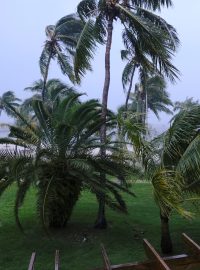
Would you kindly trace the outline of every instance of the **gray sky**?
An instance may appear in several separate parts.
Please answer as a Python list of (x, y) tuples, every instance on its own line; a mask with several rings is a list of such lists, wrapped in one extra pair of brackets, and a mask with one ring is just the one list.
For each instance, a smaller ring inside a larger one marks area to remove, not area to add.
[[(25, 98), (27, 94), (22, 90), (33, 82), (41, 77), (38, 62), (39, 58), (45, 38), (45, 34), (44, 30), (47, 25), (54, 24), (59, 18), (75, 11), (78, 0), (69, 1), (63, 0), (58, 1), (50, 0), (1, 0), (1, 14), (0, 18), (1, 32), (1, 43), (0, 58), (1, 62), (0, 89), (0, 95), (7, 90), (13, 90), (19, 98)], [(199, 14), (200, 8), (200, 0), (192, 0), (188, 6), (188, 1), (184, 0), (174, 0), (174, 7), (167, 10), (163, 9), (161, 15), (177, 29), (181, 43), (179, 51), (174, 60), (174, 64), (179, 68), (182, 74), (179, 81), (174, 85), (168, 84), (168, 90), (173, 100), (183, 100), (187, 97), (193, 97), (199, 100), (200, 44), (200, 31), (199, 33), (200, 18)], [(123, 67), (119, 53), (122, 48), (120, 30), (119, 25), (116, 25), (113, 42), (111, 61), (111, 84), (109, 98), (109, 108), (115, 109), (126, 100), (122, 89), (121, 80), (121, 75)], [(101, 94), (104, 77), (104, 48), (99, 48), (96, 53), (95, 59), (93, 62), (93, 67), (94, 71), (86, 76), (82, 83), (81, 88), (82, 92), (87, 92), (88, 98), (96, 98), (101, 99)], [(50, 70), (50, 77), (56, 77), (60, 78), (64, 81), (68, 82), (67, 78), (61, 75), (60, 71), (54, 63)], [(168, 122), (169, 118), (162, 115), (162, 121), (158, 123), (154, 117), (150, 116), (150, 121), (160, 128)], [(1, 123), (7, 119), (2, 115), (0, 121)]]

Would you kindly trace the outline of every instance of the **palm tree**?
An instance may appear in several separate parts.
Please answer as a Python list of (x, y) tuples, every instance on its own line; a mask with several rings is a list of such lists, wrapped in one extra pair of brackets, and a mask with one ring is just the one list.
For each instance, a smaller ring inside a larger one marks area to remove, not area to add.
[(183, 110), (188, 109), (189, 109), (194, 106), (197, 105), (199, 105), (199, 100), (193, 100), (193, 98), (186, 98), (186, 100), (181, 102), (182, 101), (176, 101), (174, 104), (174, 112), (176, 112), (185, 109)]
[(3, 110), (8, 116), (13, 116), (13, 114), (9, 107), (9, 105), (13, 106), (13, 107), (17, 108), (21, 105), (19, 103), (21, 100), (17, 98), (13, 92), (12, 91), (8, 91), (4, 93), (3, 94), (0, 98), (0, 114), (1, 114)]
[[(159, 10), (163, 6), (169, 6), (172, 4), (171, 0), (163, 0), (159, 1), (151, 0), (142, 1), (128, 0), (98, 0), (100, 1), (92, 0), (82, 0), (79, 4), (77, 9), (80, 16), (83, 20), (88, 20), (84, 28), (77, 45), (74, 63), (75, 75), (77, 80), (80, 81), (80, 77), (89, 69), (91, 68), (90, 61), (96, 48), (95, 41), (101, 42), (106, 44), (105, 61), (105, 77), (102, 98), (102, 117), (103, 123), (100, 132), (102, 146), (101, 149), (102, 158), (107, 153), (104, 146), (106, 142), (106, 121), (108, 97), (110, 82), (110, 55), (112, 43), (113, 27), (113, 23), (115, 20), (119, 20), (125, 29), (132, 29), (138, 36), (148, 40), (156, 50), (163, 48), (163, 45), (158, 38), (158, 33), (163, 33), (163, 37), (166, 43), (170, 43), (174, 45), (169, 47), (174, 48), (165, 52), (168, 56), (172, 55), (178, 41), (175, 29), (164, 21), (163, 19), (148, 10)], [(105, 209), (104, 198), (100, 199), (96, 228), (106, 228)], [(159, 67), (160, 62), (156, 56), (154, 60), (155, 65)], [(102, 175), (102, 186), (105, 182), (104, 175)], [(168, 67), (165, 66), (164, 68), (169, 68), (169, 64)]]
[[(45, 104), (51, 106), (49, 107), (53, 107), (54, 102), (58, 99), (62, 99), (68, 96), (77, 94), (77, 92), (75, 88), (64, 83), (61, 80), (57, 79), (51, 79), (46, 82), (46, 90), (44, 94), (44, 100)], [(36, 119), (33, 108), (32, 103), (36, 100), (42, 100), (42, 92), (44, 83), (41, 79), (36, 81), (30, 86), (25, 88), (24, 90), (33, 93), (33, 94), (30, 98), (25, 99), (19, 107), (19, 111), (21, 115), (22, 115), (31, 122), (33, 123), (31, 124), (36, 124)], [(15, 124), (18, 126), (24, 125), (23, 121), (21, 119), (17, 118)]]
[(135, 91), (135, 93), (132, 93), (130, 96), (131, 103), (129, 104), (128, 109), (138, 114), (137, 118), (139, 118), (141, 123), (145, 124), (148, 116), (148, 110), (151, 110), (156, 116), (159, 120), (159, 114), (160, 112), (164, 112), (168, 114), (172, 114), (172, 112), (169, 108), (169, 106), (173, 106), (173, 104), (169, 97), (169, 95), (167, 91), (166, 90), (166, 83), (163, 77), (158, 75), (156, 76), (150, 77), (146, 79), (146, 81), (145, 88), (143, 88), (141, 84), (136, 84)]
[(49, 68), (51, 60), (57, 59), (59, 65), (63, 74), (67, 75), (71, 81), (74, 81), (74, 78), (72, 64), (72, 57), (74, 53), (74, 49), (76, 46), (78, 37), (83, 28), (83, 22), (74, 14), (70, 14), (60, 19), (55, 25), (51, 25), (47, 26), (45, 30), (47, 39), (40, 57), (40, 63), (39, 61), (41, 73), (43, 77), (43, 85), (42, 94), (44, 99), (45, 93), (46, 83), (47, 81)]
[(187, 217), (191, 214), (184, 210), (181, 205), (187, 197), (196, 194), (199, 196), (200, 190), (200, 164), (199, 160), (200, 140), (199, 132), (200, 120), (200, 105), (195, 104), (188, 108), (180, 110), (180, 112), (172, 118), (171, 126), (165, 133), (154, 139), (151, 143), (151, 145), (145, 153), (143, 151), (144, 162), (149, 178), (152, 182), (154, 189), (154, 193), (156, 201), (160, 208), (161, 228), (161, 246), (163, 253), (170, 253), (172, 250), (172, 243), (169, 228), (169, 223), (170, 215), (173, 209), (179, 213)]
[[(96, 194), (104, 194), (106, 204), (112, 208), (123, 212), (127, 212), (126, 205), (119, 192), (120, 190), (130, 192), (126, 189), (120, 186), (115, 182), (106, 179), (106, 185), (102, 188), (100, 174), (104, 173), (109, 176), (119, 177), (123, 179), (127, 177), (130, 167), (128, 163), (122, 165), (117, 156), (109, 153), (103, 158), (97, 154), (100, 146), (99, 138), (97, 135), (102, 122), (101, 115), (101, 107), (96, 100), (91, 100), (81, 103), (78, 101), (79, 93), (75, 96), (69, 96), (61, 100), (57, 98), (52, 106), (40, 100), (34, 100), (32, 105), (37, 121), (37, 125), (33, 125), (27, 120), (11, 106), (10, 107), (16, 115), (25, 124), (22, 126), (10, 126), (10, 137), (0, 139), (0, 144), (7, 143), (25, 147), (26, 151), (22, 151), (18, 150), (15, 155), (10, 151), (0, 151), (0, 158), (7, 162), (9, 169), (3, 182), (0, 182), (0, 188), (1, 194), (15, 181), (17, 181), (17, 189), (15, 205), (15, 215), (18, 226), (22, 228), (18, 215), (19, 207), (23, 204), (25, 196), (32, 183), (37, 190), (37, 200), (38, 212), (45, 228), (51, 227), (58, 228), (64, 227), (70, 218), (73, 209), (82, 191), (86, 189)], [(111, 143), (107, 147), (108, 150), (113, 148)], [(112, 113), (108, 122), (112, 123)]]
[[(162, 45), (160, 48), (155, 49), (154, 45), (147, 39), (142, 38), (135, 35), (134, 31), (131, 31), (131, 29), (125, 29), (123, 35), (123, 39), (126, 50), (121, 50), (121, 58), (127, 62), (123, 71), (122, 78), (122, 82), (124, 90), (126, 90), (126, 86), (128, 86), (128, 89), (126, 97), (125, 108), (127, 111), (128, 107), (128, 103), (133, 84), (133, 80), (136, 70), (138, 70), (140, 75), (141, 81), (143, 83), (143, 87), (150, 82), (144, 81), (151, 77), (158, 78), (162, 76), (169, 78), (171, 82), (174, 82), (177, 77), (178, 79), (178, 71), (175, 66), (172, 65), (171, 60), (171, 55), (165, 52), (169, 50), (174, 51), (174, 43), (166, 43), (165, 37), (163, 37), (163, 33), (158, 33), (157, 38)], [(155, 64), (155, 57), (159, 63), (159, 69)], [(176, 40), (176, 44), (178, 44), (178, 40)]]
[[(65, 83), (58, 79), (51, 79), (47, 81), (46, 82), (46, 90), (44, 94), (44, 102), (53, 105), (54, 101), (58, 98), (62, 99), (67, 96), (77, 94), (77, 92), (75, 88)], [(40, 79), (40, 80), (34, 82), (31, 86), (27, 87), (23, 90), (28, 91), (35, 94), (33, 96), (25, 100), (24, 101), (21, 106), (21, 110), (29, 112), (29, 110), (33, 110), (32, 105), (32, 101), (36, 99), (38, 100), (42, 100), (42, 93), (44, 82), (44, 81)]]

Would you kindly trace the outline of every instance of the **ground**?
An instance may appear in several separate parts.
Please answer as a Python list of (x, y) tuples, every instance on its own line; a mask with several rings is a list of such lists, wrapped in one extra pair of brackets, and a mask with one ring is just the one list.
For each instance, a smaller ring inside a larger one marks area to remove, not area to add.
[[(152, 189), (150, 184), (146, 183), (138, 183), (133, 188), (137, 196), (136, 199), (126, 195), (128, 204), (129, 214), (125, 215), (108, 210), (107, 215), (109, 226), (107, 230), (101, 231), (94, 230), (92, 227), (96, 216), (97, 206), (95, 197), (87, 192), (84, 192), (74, 211), (70, 222), (65, 230), (58, 232), (52, 232), (50, 238), (45, 235), (36, 217), (35, 204), (35, 191), (32, 189), (28, 195), (25, 203), (20, 212), (22, 222), (25, 229), (26, 235), (23, 235), (16, 226), (13, 215), (13, 208), (15, 187), (11, 187), (9, 191), (4, 194), (0, 200), (0, 269), (11, 270), (26, 270), (32, 250), (37, 252), (36, 265), (35, 270), (49, 269), (53, 269), (54, 265), (54, 253), (56, 249), (60, 249), (61, 263), (61, 269), (82, 270), (89, 270), (102, 265), (100, 249), (100, 243), (104, 244), (111, 260), (112, 264), (125, 263), (143, 260), (145, 257), (142, 243), (142, 239), (146, 238), (159, 250), (160, 233), (159, 212), (157, 207), (153, 200)], [(200, 242), (199, 228), (200, 218), (196, 218), (193, 220), (186, 220), (173, 213), (171, 221), (171, 230), (175, 254), (184, 252), (184, 246), (181, 240), (181, 233), (185, 232), (196, 241)]]

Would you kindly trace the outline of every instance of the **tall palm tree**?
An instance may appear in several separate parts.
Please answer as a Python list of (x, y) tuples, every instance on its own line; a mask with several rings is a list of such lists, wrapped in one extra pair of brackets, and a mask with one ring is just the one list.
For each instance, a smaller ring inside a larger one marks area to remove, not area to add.
[(2, 96), (0, 98), (0, 114), (1, 114), (3, 110), (8, 116), (12, 116), (13, 118), (13, 114), (9, 107), (9, 105), (14, 106), (12, 107), (18, 108), (20, 105), (20, 103), (19, 103), (21, 100), (17, 98), (13, 92), (11, 91), (6, 91), (8, 92), (4, 92)]
[[(172, 43), (171, 49), (165, 51), (166, 55), (170, 56), (176, 47), (177, 41), (178, 41), (175, 29), (158, 16), (148, 10), (160, 10), (162, 6), (169, 6), (172, 4), (171, 0), (148, 0), (144, 1), (126, 0), (82, 0), (79, 4), (77, 9), (80, 17), (87, 21), (78, 42), (75, 56), (74, 65), (76, 79), (79, 81), (81, 76), (85, 73), (87, 69), (91, 68), (90, 61), (96, 48), (95, 41), (101, 42), (106, 44), (105, 61), (105, 77), (102, 98), (102, 117), (103, 123), (100, 131), (102, 147), (101, 148), (101, 152), (102, 158), (107, 153), (104, 146), (106, 142), (106, 117), (110, 79), (110, 55), (112, 43), (113, 29), (113, 24), (115, 20), (119, 20), (125, 29), (132, 29), (138, 36), (142, 37), (152, 43), (152, 47), (156, 50), (163, 48), (163, 45), (158, 38), (158, 34), (162, 33), (166, 44)], [(106, 226), (104, 198), (100, 199), (99, 210), (96, 225), (99, 228), (105, 228)], [(159, 67), (160, 63), (155, 56), (154, 63)], [(103, 175), (102, 177), (102, 185), (105, 181)]]
[[(25, 147), (26, 151), (22, 151), (18, 150), (15, 154), (10, 151), (0, 151), (0, 159), (4, 159), (9, 169), (4, 180), (0, 182), (0, 195), (15, 181), (18, 183), (17, 188), (15, 206), (14, 206), (17, 225), (22, 229), (18, 215), (19, 207), (23, 204), (26, 193), (32, 184), (37, 188), (37, 200), (38, 212), (45, 228), (49, 227), (60, 228), (65, 226), (69, 219), (73, 209), (83, 189), (88, 189), (95, 194), (99, 193), (104, 194), (106, 204), (112, 208), (123, 212), (127, 211), (125, 202), (121, 196), (119, 191), (126, 191), (131, 194), (127, 189), (120, 186), (116, 183), (107, 179), (104, 187), (101, 186), (100, 172), (108, 175), (125, 179), (131, 169), (128, 163), (122, 165), (118, 159), (117, 155), (113, 155), (109, 152), (104, 159), (96, 153), (100, 145), (98, 131), (102, 123), (101, 114), (101, 107), (96, 100), (91, 100), (81, 103), (77, 100), (80, 95), (70, 96), (61, 100), (57, 98), (52, 106), (36, 99), (33, 103), (34, 112), (37, 119), (37, 125), (33, 125), (10, 105), (10, 107), (16, 115), (25, 124), (22, 126), (10, 126), (10, 137), (0, 139), (1, 144), (8, 143)], [(112, 125), (112, 117), (108, 121)], [(106, 149), (112, 149), (111, 144)]]
[(45, 93), (46, 83), (47, 81), (49, 68), (51, 60), (55, 60), (56, 59), (60, 67), (62, 72), (68, 76), (71, 81), (74, 81), (74, 78), (72, 64), (72, 58), (74, 54), (74, 49), (77, 44), (77, 40), (83, 28), (83, 22), (79, 19), (77, 15), (71, 14), (60, 19), (55, 25), (51, 25), (47, 26), (45, 30), (47, 39), (45, 42), (43, 50), (40, 57), (40, 61), (39, 61), (41, 73), (43, 77), (43, 85), (42, 94), (44, 99)]

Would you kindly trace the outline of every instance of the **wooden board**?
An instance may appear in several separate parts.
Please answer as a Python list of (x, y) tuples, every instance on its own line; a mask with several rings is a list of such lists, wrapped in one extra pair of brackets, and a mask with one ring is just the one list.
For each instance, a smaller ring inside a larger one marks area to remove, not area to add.
[(190, 250), (192, 254), (200, 255), (200, 246), (195, 242), (188, 236), (184, 233), (182, 235), (183, 239), (189, 250), (189, 252)]
[(55, 270), (59, 270), (60, 264), (59, 254), (59, 250), (56, 250), (55, 255)]
[(34, 270), (34, 265), (36, 257), (36, 253), (34, 251), (31, 256), (28, 268), (28, 270)]
[(101, 251), (104, 263), (105, 270), (112, 270), (111, 264), (109, 259), (107, 253), (103, 244), (101, 244)]

